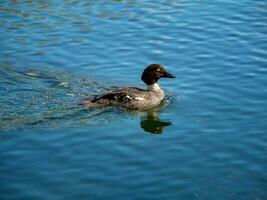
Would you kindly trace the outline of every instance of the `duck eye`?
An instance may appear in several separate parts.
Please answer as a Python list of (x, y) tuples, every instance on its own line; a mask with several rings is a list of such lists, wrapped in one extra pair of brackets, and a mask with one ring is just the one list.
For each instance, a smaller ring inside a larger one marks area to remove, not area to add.
[(160, 72), (160, 68), (157, 68), (156, 71), (159, 72)]

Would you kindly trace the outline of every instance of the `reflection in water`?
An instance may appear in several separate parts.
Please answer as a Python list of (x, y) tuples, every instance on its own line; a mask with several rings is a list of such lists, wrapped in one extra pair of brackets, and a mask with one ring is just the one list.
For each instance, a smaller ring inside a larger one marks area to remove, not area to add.
[(153, 134), (162, 134), (164, 128), (171, 125), (171, 122), (169, 122), (161, 121), (159, 118), (159, 113), (153, 111), (151, 112), (147, 112), (146, 116), (141, 117), (140, 120), (140, 125), (143, 130), (147, 132), (149, 132)]
[(132, 110), (128, 112), (136, 116), (140, 116), (140, 127), (146, 132), (148, 132), (154, 134), (162, 134), (164, 130), (165, 127), (172, 125), (172, 123), (171, 122), (160, 119), (160, 113), (164, 111), (167, 107), (171, 105), (173, 101), (174, 100), (172, 96), (167, 95), (165, 100), (158, 106), (154, 108), (144, 111), (140, 111), (136, 110), (134, 111)]

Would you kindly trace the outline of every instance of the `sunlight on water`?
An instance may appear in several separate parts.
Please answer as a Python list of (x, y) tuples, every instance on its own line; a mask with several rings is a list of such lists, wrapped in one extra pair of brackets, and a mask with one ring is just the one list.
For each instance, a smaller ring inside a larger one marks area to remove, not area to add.
[(105, 89), (94, 81), (87, 78), (77, 77), (66, 72), (43, 72), (34, 70), (24, 71), (19, 71), (7, 65), (1, 67), (1, 87), (6, 89), (1, 91), (3, 98), (1, 102), (1, 127), (9, 129), (27, 125), (29, 126), (39, 124), (47, 124), (51, 123), (51, 126), (58, 125), (58, 120), (74, 117), (75, 121), (84, 118), (78, 114), (82, 114), (84, 109), (77, 106), (79, 99), (90, 93), (102, 91)]

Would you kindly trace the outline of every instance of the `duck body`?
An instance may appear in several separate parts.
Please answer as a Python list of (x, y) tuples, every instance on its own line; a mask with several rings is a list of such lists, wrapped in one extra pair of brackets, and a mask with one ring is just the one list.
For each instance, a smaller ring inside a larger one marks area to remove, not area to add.
[(141, 88), (129, 87), (124, 87), (114, 90), (102, 95), (96, 97), (88, 102), (90, 104), (91, 102), (91, 105), (96, 104), (100, 105), (119, 106), (132, 109), (147, 109), (159, 105), (164, 98), (164, 91), (157, 86), (153, 86), (153, 89), (149, 90), (139, 89)]
[(147, 90), (134, 87), (124, 87), (116, 89), (105, 94), (96, 96), (92, 99), (87, 99), (81, 102), (81, 104), (91, 107), (108, 106), (118, 106), (127, 108), (132, 109), (138, 109), (142, 110), (151, 108), (156, 106), (160, 104), (163, 100), (165, 96), (163, 91), (158, 84), (157, 81), (160, 77), (171, 78), (176, 77), (166, 72), (162, 65), (156, 64), (150, 64), (144, 71), (142, 75), (142, 80), (147, 84)]

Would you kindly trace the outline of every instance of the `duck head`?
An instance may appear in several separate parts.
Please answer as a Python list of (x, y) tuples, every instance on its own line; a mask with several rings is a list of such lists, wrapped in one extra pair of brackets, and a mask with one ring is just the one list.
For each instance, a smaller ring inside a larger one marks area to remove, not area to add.
[(163, 66), (159, 64), (150, 64), (150, 65), (146, 67), (142, 74), (141, 79), (148, 85), (152, 85), (157, 82), (160, 78), (175, 78), (175, 76), (167, 72)]

